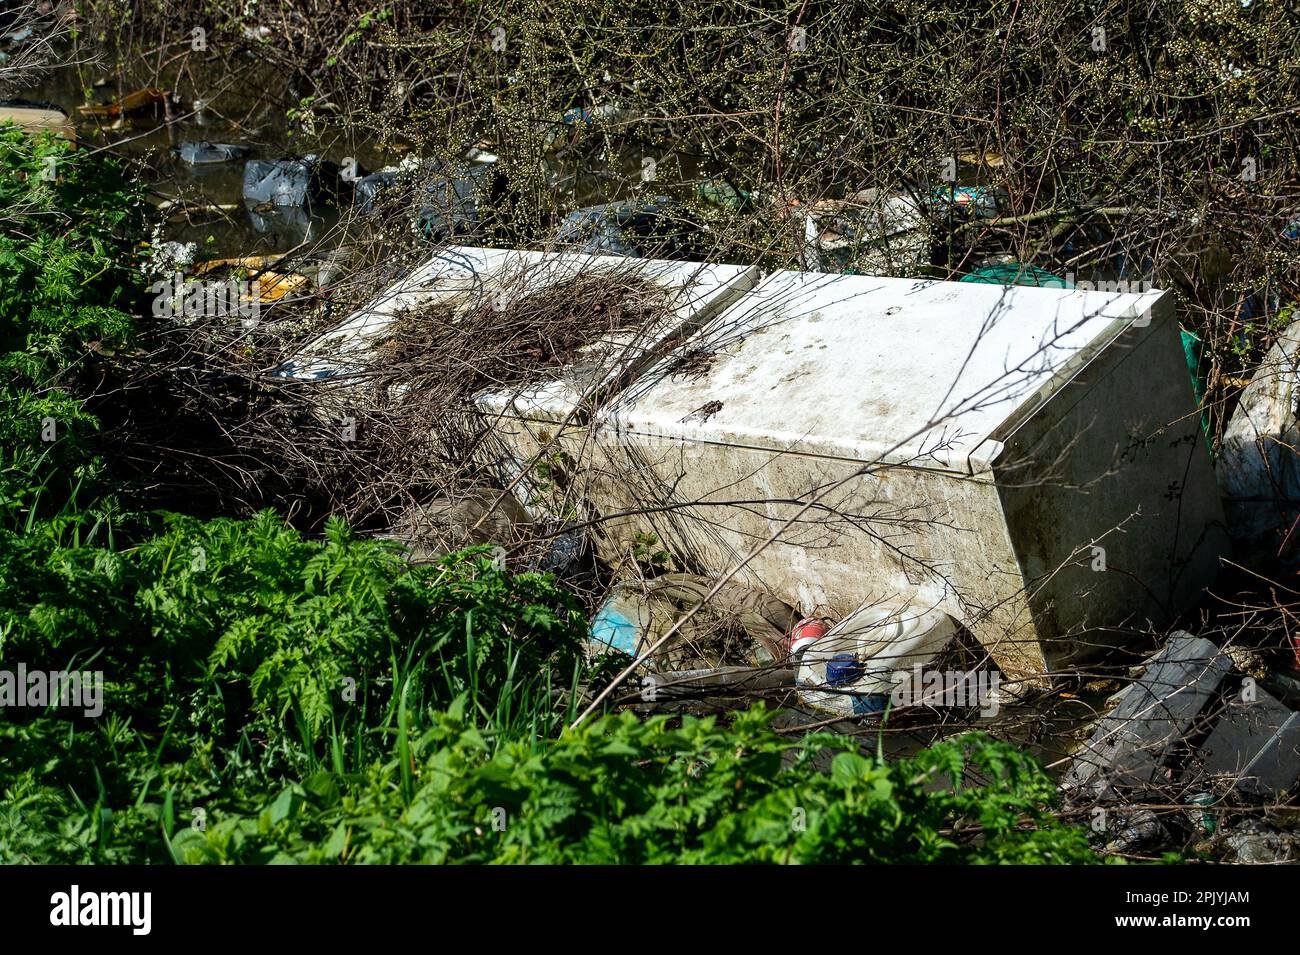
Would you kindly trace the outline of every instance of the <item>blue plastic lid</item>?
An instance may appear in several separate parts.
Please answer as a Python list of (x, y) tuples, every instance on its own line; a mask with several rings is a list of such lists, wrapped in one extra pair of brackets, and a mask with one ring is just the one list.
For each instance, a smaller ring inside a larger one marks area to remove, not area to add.
[(834, 656), (826, 665), (826, 682), (830, 685), (842, 685), (860, 680), (864, 672), (863, 666), (852, 654), (842, 653)]

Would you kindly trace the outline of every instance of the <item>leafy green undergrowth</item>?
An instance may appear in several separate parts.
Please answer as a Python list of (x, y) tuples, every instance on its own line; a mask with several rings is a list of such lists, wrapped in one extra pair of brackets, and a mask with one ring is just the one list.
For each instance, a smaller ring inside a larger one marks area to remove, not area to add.
[(538, 671), (546, 660), (576, 664), (581, 614), (575, 599), (548, 579), (536, 574), (508, 574), (493, 568), (480, 549), (461, 552), (431, 566), (412, 566), (392, 543), (356, 539), (342, 522), (330, 521), (323, 541), (305, 540), (269, 510), (248, 521), (221, 519), (205, 522), (179, 515), (164, 515), (162, 531), (120, 551), (64, 543), (50, 524), (23, 535), (0, 530), (0, 654), (41, 660), (49, 669), (93, 666), (106, 672), (119, 704), (163, 724), (174, 710), (177, 693), (191, 694), (188, 705), (210, 730), (229, 726), (230, 711), (256, 713), (261, 730), (293, 713), (314, 735), (334, 717), (331, 699), (346, 691), (363, 711), (374, 703), (374, 676), (389, 679), (428, 667), (439, 675), (416, 704), (444, 704), (464, 690), (488, 700), (521, 685), (520, 673)]
[(0, 786), (6, 793), (0, 829), (0, 856), (91, 861), (166, 860), (162, 820), (174, 818), (175, 808), (237, 811), (259, 805), (266, 792), (326, 767), (341, 774), (364, 773), (427, 715), (461, 698), (490, 737), (553, 735), (568, 714), (551, 701), (576, 678), (583, 618), (574, 598), (545, 576), (499, 571), (481, 551), (461, 552), (433, 566), (411, 566), (388, 544), (354, 539), (341, 523), (331, 523), (325, 541), (306, 541), (268, 512), (250, 521), (199, 521), (169, 514), (161, 531), (124, 550), (79, 546), (46, 522), (22, 534), (0, 530), (0, 670), (103, 672), (102, 714), (67, 706), (6, 709), (0, 732)]
[(76, 152), (68, 142), (47, 134), (32, 139), (14, 127), (0, 126), (0, 516), (11, 520), (18, 510), (57, 511), (76, 486), (102, 471), (88, 440), (99, 424), (76, 394), (94, 387), (96, 365), (128, 345), (134, 328), (131, 313), (142, 292), (138, 268), (143, 217), (142, 191), (116, 162), (99, 155)]
[[(45, 862), (837, 862), (1091, 862), (1085, 834), (1050, 817), (1055, 787), (1033, 760), (1005, 744), (972, 735), (893, 764), (860, 756), (844, 738), (821, 734), (796, 741), (774, 732), (761, 708), (740, 715), (732, 725), (688, 717), (678, 725), (621, 713), (565, 733), (579, 671), (578, 645), (586, 623), (572, 596), (547, 577), (499, 570), (481, 550), (454, 554), (433, 567), (411, 566), (386, 544), (357, 539), (335, 522), (323, 541), (306, 541), (268, 512), (251, 521), (200, 521), (170, 514), (156, 533), (120, 551), (79, 545), (73, 530), (44, 521), (23, 534), (0, 530), (0, 669), (101, 670), (106, 681), (97, 719), (67, 706), (7, 710), (0, 734), (0, 859)], [(829, 774), (815, 767), (811, 756), (823, 748), (838, 749)]]
[[(1058, 825), (1047, 812), (1055, 787), (1035, 763), (1008, 745), (976, 735), (941, 744), (910, 760), (889, 764), (851, 752), (843, 737), (820, 735), (793, 742), (770, 729), (769, 715), (757, 706), (724, 728), (712, 718), (686, 717), (676, 729), (662, 716), (643, 721), (626, 712), (542, 743), (516, 742), (494, 750), (456, 704), (411, 747), (412, 780), (391, 760), (358, 779), (323, 772), (280, 792), (256, 815), (224, 817), (200, 832), (190, 828), (170, 840), (177, 858), (190, 862), (438, 863), (639, 864), (674, 863), (1071, 863), (1096, 861), (1081, 830)], [(812, 754), (824, 747), (839, 749), (828, 774), (813, 767)], [(972, 773), (984, 783), (956, 785)]]

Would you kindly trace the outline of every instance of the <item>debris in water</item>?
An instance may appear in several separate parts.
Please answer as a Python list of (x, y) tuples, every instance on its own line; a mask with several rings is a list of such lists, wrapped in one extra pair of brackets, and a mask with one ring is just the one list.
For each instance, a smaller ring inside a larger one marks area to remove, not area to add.
[(250, 278), (253, 285), (252, 293), (260, 304), (270, 304), (278, 301), (310, 284), (308, 277), (298, 272), (280, 271), (272, 268), (283, 256), (271, 255), (267, 256), (249, 256), (211, 260), (201, 263), (195, 267), (194, 272), (199, 275), (226, 274)]
[(343, 183), (338, 166), (313, 154), (308, 154), (300, 159), (250, 160), (244, 169), (243, 194), (245, 202), (255, 206), (268, 203), (276, 207), (302, 208), (318, 201), (327, 201), (337, 198)]
[(145, 88), (123, 96), (113, 103), (97, 105), (86, 105), (78, 108), (82, 115), (107, 118), (115, 118), (142, 111), (148, 108), (157, 106), (165, 101), (168, 95), (168, 90), (153, 88)]
[(27, 134), (34, 135), (48, 130), (67, 140), (76, 142), (76, 132), (64, 110), (52, 103), (41, 101), (18, 99), (0, 99), (0, 125), (12, 123), (20, 127)]
[(247, 158), (251, 151), (249, 147), (235, 144), (213, 143), (205, 141), (182, 141), (177, 150), (180, 158), (183, 162), (194, 165), (218, 164)]
[(576, 246), (578, 251), (588, 254), (602, 253), (638, 257), (649, 254), (670, 258), (679, 257), (690, 252), (694, 230), (679, 215), (680, 204), (668, 196), (654, 196), (642, 201), (624, 201), (586, 207), (570, 212), (553, 236), (556, 243)]

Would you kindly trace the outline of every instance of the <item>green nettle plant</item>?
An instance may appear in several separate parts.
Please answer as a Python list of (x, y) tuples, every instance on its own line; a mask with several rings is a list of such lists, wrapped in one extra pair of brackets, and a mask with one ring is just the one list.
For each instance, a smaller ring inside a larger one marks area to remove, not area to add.
[(55, 524), (40, 524), (23, 534), (0, 529), (0, 669), (101, 671), (104, 678), (104, 717), (96, 721), (59, 706), (15, 714), (0, 727), (0, 784), (7, 805), (0, 813), (0, 856), (37, 860), (165, 861), (178, 805), (190, 810), (238, 812), (259, 805), (265, 793), (327, 768), (341, 779), (359, 778), (419, 720), (456, 701), (488, 738), (535, 738), (555, 733), (569, 713), (550, 702), (575, 679), (583, 620), (574, 598), (547, 577), (499, 571), (481, 549), (455, 554), (432, 566), (413, 567), (384, 543), (356, 540), (341, 523), (332, 523), (324, 541), (305, 541), (269, 511), (250, 521), (192, 519), (169, 514), (162, 530), (120, 551), (63, 543)]
[(129, 344), (132, 328), (131, 312), (141, 295), (138, 258), (143, 219), (141, 191), (113, 160), (77, 153), (67, 141), (46, 134), (32, 139), (13, 127), (0, 126), (0, 512), (10, 524), (21, 511), (56, 511), (77, 485), (102, 470), (86, 442), (98, 424), (76, 396), (77, 385), (93, 382), (97, 364)]
[[(202, 832), (184, 831), (170, 843), (178, 857), (189, 862), (572, 863), (830, 863), (863, 862), (967, 863), (1096, 861), (1081, 830), (1058, 825), (1047, 813), (1055, 788), (1039, 767), (1012, 747), (975, 735), (940, 744), (911, 760), (890, 764), (852, 752), (844, 738), (818, 735), (794, 742), (771, 731), (768, 714), (756, 706), (725, 728), (712, 719), (686, 718), (675, 728), (661, 716), (643, 721), (626, 712), (541, 744), (516, 742), (494, 751), (457, 702), (405, 750), (352, 784), (324, 772), (281, 790), (259, 813), (218, 818)], [(840, 748), (827, 774), (813, 767), (812, 755), (822, 747)]]

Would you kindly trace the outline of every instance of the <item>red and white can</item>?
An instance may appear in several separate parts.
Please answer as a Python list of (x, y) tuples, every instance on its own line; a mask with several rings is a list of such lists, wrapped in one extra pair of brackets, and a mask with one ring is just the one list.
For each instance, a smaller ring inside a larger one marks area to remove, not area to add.
[(790, 650), (791, 656), (796, 656), (808, 646), (825, 635), (828, 629), (827, 625), (822, 619), (813, 617), (804, 617), (795, 624), (791, 631), (790, 638)]

